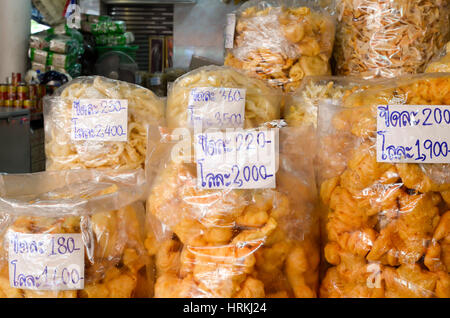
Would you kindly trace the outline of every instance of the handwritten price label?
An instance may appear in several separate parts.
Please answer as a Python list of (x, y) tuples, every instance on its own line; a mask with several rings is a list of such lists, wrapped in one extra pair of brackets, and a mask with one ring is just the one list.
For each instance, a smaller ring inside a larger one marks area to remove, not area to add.
[(127, 127), (128, 119), (128, 100), (100, 99), (81, 99), (74, 101), (72, 106), (71, 131), (71, 139), (75, 141), (87, 140), (98, 141), (128, 141)]
[(195, 137), (195, 149), (197, 165), (197, 187), (205, 189), (222, 189), (229, 188), (244, 189), (275, 188), (276, 184), (276, 172), (278, 153), (278, 129), (262, 129), (260, 130), (245, 130), (229, 132), (217, 132), (197, 134)]
[(377, 162), (410, 163), (450, 163), (450, 106), (418, 105), (380, 105), (377, 109)]
[(78, 290), (84, 288), (84, 246), (81, 234), (28, 234), (15, 232), (10, 230), (7, 234), (9, 245), (9, 274), (10, 286), (14, 288), (37, 290)]
[(201, 87), (190, 89), (188, 112), (188, 122), (191, 127), (199, 125), (203, 128), (241, 128), (244, 126), (246, 89), (229, 88)]

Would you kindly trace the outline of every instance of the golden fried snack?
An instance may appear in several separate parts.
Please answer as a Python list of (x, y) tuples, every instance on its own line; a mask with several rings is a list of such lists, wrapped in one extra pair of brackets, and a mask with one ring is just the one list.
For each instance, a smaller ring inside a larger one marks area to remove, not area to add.
[(447, 72), (450, 72), (450, 42), (448, 42), (445, 47), (445, 49), (442, 55), (436, 60), (431, 62), (427, 67), (425, 73)]
[[(319, 255), (317, 242), (318, 230), (318, 221), (313, 212), (316, 198), (311, 166), (312, 158), (306, 148), (309, 143), (308, 138), (286, 132), (286, 145), (280, 149), (280, 169), (277, 173), (277, 185), (275, 189), (261, 189), (247, 190), (239, 189), (207, 190), (197, 188), (197, 172), (195, 163), (175, 162), (171, 160), (161, 162), (161, 167), (155, 163), (146, 167), (155, 166), (158, 171), (151, 187), (151, 191), (147, 201), (147, 218), (151, 228), (157, 228), (156, 224), (162, 224), (166, 232), (150, 231), (145, 244), (149, 253), (155, 257), (156, 269), (155, 297), (220, 297), (231, 298), (280, 297), (299, 297), (308, 298), (317, 296)], [(299, 147), (291, 147), (301, 139), (305, 145), (301, 152), (306, 151), (302, 159), (298, 157)], [(158, 152), (156, 147), (152, 152)]]
[(246, 90), (245, 107), (245, 116), (244, 127), (247, 128), (257, 127), (269, 122), (280, 118), (280, 109), (281, 95), (275, 90), (267, 86), (264, 82), (257, 79), (250, 78), (244, 74), (228, 67), (214, 66), (205, 66), (183, 75), (173, 83), (168, 95), (166, 114), (168, 128), (187, 127), (188, 116), (189, 98), (191, 89), (201, 87), (230, 88), (240, 88)]
[[(82, 184), (71, 183), (69, 188), (55, 189), (51, 192), (35, 196), (33, 200), (28, 202), (10, 198), (0, 204), (0, 213), (7, 216), (2, 222), (3, 234), (0, 240), (0, 297), (41, 298), (118, 298), (149, 297), (153, 295), (153, 291), (149, 287), (151, 283), (151, 261), (144, 245), (145, 236), (144, 227), (145, 216), (143, 204), (138, 202), (129, 204), (125, 198), (122, 206), (116, 204), (119, 209), (106, 212), (102, 209), (107, 206), (105, 200), (118, 200), (121, 196), (120, 192), (135, 191), (137, 196), (142, 195), (143, 191), (139, 186), (126, 188), (122, 185), (108, 185), (100, 178), (96, 182), (88, 184), (89, 180), (81, 179)], [(11, 231), (27, 234), (60, 234), (79, 233), (83, 234), (84, 264), (84, 289), (78, 290), (37, 290), (14, 288), (10, 287), (10, 280), (8, 268), (8, 248), (9, 244), (6, 234)], [(98, 208), (92, 201), (82, 209), (83, 199), (88, 200), (92, 198), (97, 201)], [(9, 203), (4, 202), (9, 202), (18, 209), (5, 210)], [(47, 210), (47, 215), (38, 212), (43, 206)], [(65, 180), (69, 176), (63, 172), (60, 176)], [(83, 190), (89, 192), (93, 197), (86, 196)], [(99, 184), (105, 185), (103, 190)], [(125, 182), (126, 176), (120, 181)], [(32, 184), (35, 181), (28, 178)], [(95, 193), (96, 188), (101, 192)], [(67, 210), (73, 211), (70, 215)]]
[(315, 5), (305, 6), (292, 6), (282, 1), (249, 1), (238, 10), (234, 42), (234, 48), (228, 51), (225, 61), (225, 65), (244, 70), (253, 76), (261, 78), (268, 82), (271, 86), (280, 88), (287, 92), (292, 91), (300, 85), (302, 80), (305, 76), (331, 74), (329, 63), (333, 47), (335, 30), (334, 22), (328, 13)]
[(450, 79), (447, 74), (418, 76), (382, 82), (378, 81), (349, 89), (335, 105), (333, 116), (329, 116), (330, 107), (324, 107), (324, 117), (319, 118), (319, 124), (332, 126), (323, 130), (320, 149), (320, 196), (325, 209), (324, 226), (326, 243), (324, 249), (324, 256), (329, 265), (321, 285), (320, 292), (321, 297), (449, 297), (449, 212), (450, 188), (447, 165), (377, 162), (375, 141), (376, 127), (376, 106), (386, 104), (423, 105), (442, 105), (450, 102)]
[[(136, 169), (144, 167), (146, 148), (146, 126), (150, 123), (164, 123), (164, 101), (149, 90), (139, 86), (98, 76), (93, 77), (80, 77), (58, 89), (56, 96), (46, 100), (45, 115), (45, 146), (47, 162), (47, 170), (80, 169), (86, 168), (117, 169)], [(128, 99), (128, 142), (102, 141), (71, 141), (72, 113), (72, 103), (78, 99)]]
[(449, 31), (449, 7), (447, 1), (421, 0), (398, 0), (394, 1), (374, 0), (338, 0), (336, 4), (337, 14), (339, 18), (336, 36), (336, 44), (334, 53), (338, 75), (351, 75), (369, 78), (377, 77), (394, 78), (401, 75), (421, 73), (434, 56), (438, 54), (448, 39)]

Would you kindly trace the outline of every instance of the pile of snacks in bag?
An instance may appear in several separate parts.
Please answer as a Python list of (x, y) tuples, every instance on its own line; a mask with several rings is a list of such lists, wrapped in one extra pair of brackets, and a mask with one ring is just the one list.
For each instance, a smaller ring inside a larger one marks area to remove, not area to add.
[[(418, 145), (398, 149), (389, 161), (378, 160), (384, 151), (375, 140), (386, 132), (377, 129), (377, 116), (383, 117), (405, 128), (412, 119), (422, 121), (422, 117), (408, 117), (406, 112), (395, 111), (378, 113), (380, 107), (396, 105), (407, 105), (413, 109), (419, 107), (416, 116), (427, 108), (413, 105), (448, 105), (450, 101), (450, 76), (446, 74), (428, 74), (374, 83), (367, 82), (367, 87), (354, 88), (345, 94), (341, 101), (329, 101), (322, 104), (319, 114), (319, 130), (321, 135), (320, 162), (320, 196), (325, 209), (324, 223), (326, 238), (324, 253), (325, 259), (330, 265), (322, 281), (320, 292), (321, 297), (450, 297), (450, 196), (450, 181), (447, 164), (406, 162), (397, 159)], [(422, 154), (429, 148), (426, 141)], [(409, 140), (407, 135), (403, 141)]]
[[(178, 143), (180, 128), (152, 127), (149, 133), (149, 144), (146, 168), (150, 183), (150, 194), (147, 200), (147, 219), (150, 233), (145, 243), (149, 253), (155, 257), (156, 269), (155, 297), (224, 297), (240, 298), (263, 297), (316, 297), (318, 288), (319, 249), (318, 242), (318, 219), (315, 215), (316, 190), (312, 161), (314, 157), (314, 135), (312, 130), (307, 128), (280, 128), (279, 133), (279, 149), (276, 156), (280, 168), (272, 175), (275, 184), (260, 187), (253, 184), (247, 187), (237, 183), (231, 185), (221, 182), (221, 178), (208, 178), (202, 186), (203, 170), (199, 171), (199, 150), (202, 136), (207, 136), (209, 146), (215, 133), (203, 132), (191, 137), (191, 131), (186, 124), (183, 139), (189, 136), (188, 148), (181, 158), (175, 155), (182, 141)], [(272, 129), (263, 127), (263, 120), (274, 121), (278, 112), (272, 111), (255, 122), (253, 114), (261, 114), (278, 105), (272, 104), (270, 97), (262, 95), (256, 103), (250, 98), (245, 102), (245, 121), (241, 127), (261, 127), (237, 131), (247, 135), (246, 142), (258, 135), (259, 145), (273, 137), (268, 137)], [(179, 93), (189, 81), (197, 79), (204, 71), (189, 73), (175, 83), (171, 91), (180, 96), (186, 96)], [(210, 92), (216, 92), (215, 79), (234, 74), (225, 68), (211, 78)], [(225, 160), (213, 169), (219, 171), (231, 168)], [(184, 107), (180, 107), (186, 118), (188, 115), (187, 102), (183, 101)], [(228, 102), (222, 104), (225, 112), (232, 107), (232, 103)], [(232, 141), (227, 147), (227, 153), (235, 150)], [(245, 167), (243, 175), (236, 175), (234, 181), (245, 178)], [(196, 148), (194, 157), (189, 147), (193, 144)], [(190, 93), (199, 92), (194, 85)], [(200, 115), (208, 117), (208, 109)], [(239, 163), (235, 163), (234, 169), (239, 169)], [(169, 96), (168, 101), (173, 101), (174, 96)], [(251, 170), (254, 179), (256, 169)], [(242, 87), (251, 87), (245, 82)], [(233, 135), (226, 135), (231, 141)]]
[(252, 0), (242, 5), (237, 13), (233, 48), (229, 49), (224, 64), (247, 71), (251, 75), (264, 79), (272, 86), (280, 88), (287, 92), (291, 91), (299, 86), (304, 77), (310, 75), (322, 75), (331, 74), (329, 60), (332, 54), (335, 32), (335, 24), (330, 14), (319, 6), (317, 2), (272, 0), (262, 1), (256, 1)]
[(438, 0), (398, 0), (394, 1), (376, 0), (336, 0), (336, 9), (339, 20), (336, 35), (336, 43), (334, 54), (336, 61), (337, 74), (359, 76), (366, 78), (381, 77), (390, 78), (405, 74), (414, 74), (423, 71), (430, 60), (438, 54), (448, 39), (449, 31), (449, 6), (448, 1)]
[[(55, 170), (85, 168), (109, 168), (132, 169), (143, 168), (146, 150), (146, 126), (150, 123), (164, 123), (164, 101), (156, 96), (153, 92), (142, 87), (124, 82), (111, 80), (100, 76), (80, 77), (59, 88), (55, 95), (44, 100), (45, 106), (44, 112), (45, 124), (45, 149), (47, 161), (47, 170)], [(73, 102), (82, 99), (92, 99), (101, 100), (106, 99), (127, 100), (128, 106), (127, 112), (128, 120), (126, 142), (89, 140), (74, 140), (73, 127)]]
[(87, 298), (111, 298), (152, 297), (153, 269), (150, 258), (144, 246), (145, 232), (144, 226), (145, 212), (142, 200), (145, 190), (144, 170), (117, 172), (110, 170), (97, 171), (91, 170), (54, 171), (19, 175), (0, 175), (0, 297)]

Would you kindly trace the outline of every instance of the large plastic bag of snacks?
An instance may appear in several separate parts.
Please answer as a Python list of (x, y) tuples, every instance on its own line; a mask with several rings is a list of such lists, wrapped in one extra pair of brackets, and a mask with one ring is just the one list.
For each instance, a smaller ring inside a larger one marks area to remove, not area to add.
[(450, 42), (448, 42), (444, 48), (439, 56), (428, 65), (425, 71), (425, 73), (446, 72), (450, 72)]
[(336, 0), (336, 10), (339, 18), (336, 36), (335, 56), (338, 75), (348, 75), (361, 76), (365, 78), (380, 77), (390, 78), (405, 74), (413, 74), (423, 72), (427, 64), (441, 49), (445, 45), (449, 32), (449, 6), (447, 0), (398, 0), (394, 1), (378, 0)]
[(254, 76), (264, 79), (272, 86), (281, 88), (285, 91), (291, 91), (299, 86), (304, 77), (310, 75), (324, 75), (331, 74), (329, 60), (332, 54), (335, 34), (335, 22), (328, 12), (319, 5), (319, 1), (289, 0), (278, 0), (256, 1), (252, 0), (242, 5), (237, 12), (233, 45), (229, 45), (229, 49), (225, 60), (225, 64), (245, 71)]
[(0, 297), (91, 298), (151, 297), (153, 292), (152, 284), (153, 266), (144, 245), (145, 235), (145, 212), (142, 200), (145, 193), (145, 179), (143, 170), (116, 172), (116, 170), (82, 170), (49, 171), (34, 174), (14, 175), (0, 175)]
[(52, 97), (46, 98), (44, 102), (45, 134), (45, 145), (47, 164), (47, 170), (57, 170), (81, 168), (107, 168), (134, 169), (143, 167), (145, 159), (146, 147), (146, 126), (150, 123), (164, 123), (164, 101), (149, 90), (133, 84), (96, 76), (94, 77), (80, 77), (62, 86)]
[[(226, 127), (232, 127), (245, 125), (245, 127), (255, 127), (280, 118), (280, 106), (282, 95), (274, 89), (268, 86), (264, 82), (257, 79), (250, 78), (244, 74), (228, 67), (216, 66), (205, 66), (185, 74), (177, 79), (172, 85), (168, 93), (166, 116), (168, 128), (187, 127), (193, 127), (198, 123), (194, 118), (203, 117), (209, 117), (202, 120), (203, 128), (208, 128), (212, 126)], [(226, 111), (230, 114), (225, 115)]]
[[(228, 186), (218, 178), (209, 178), (203, 170), (197, 173), (201, 159), (192, 160), (191, 156), (176, 158), (180, 129), (151, 128), (148, 161), (146, 168), (152, 181), (150, 194), (147, 200), (147, 216), (150, 232), (145, 244), (151, 255), (155, 255), (156, 271), (155, 297), (221, 297), (230, 298), (279, 297), (317, 297), (319, 254), (318, 245), (318, 219), (315, 213), (316, 193), (314, 172), (312, 166), (315, 149), (313, 130), (309, 127), (279, 129), (279, 156), (275, 156), (280, 168), (270, 176), (276, 181), (272, 186), (259, 188), (246, 182), (249, 177), (249, 169), (242, 169), (238, 162), (233, 168), (234, 187)], [(234, 130), (238, 135), (226, 135), (238, 142), (228, 144), (227, 153), (239, 150), (237, 143), (245, 138), (248, 148), (252, 139), (255, 144), (269, 146), (276, 139), (269, 128)], [(206, 135), (210, 146), (218, 140), (212, 140), (214, 134), (202, 133), (193, 137), (196, 145)], [(217, 168), (227, 170), (228, 161), (218, 163)], [(252, 180), (256, 182), (258, 171), (252, 166)], [(259, 179), (267, 180), (268, 174), (263, 173)], [(244, 171), (240, 176), (234, 169)], [(190, 136), (189, 129), (185, 128), (188, 132), (183, 138)], [(237, 158), (243, 158), (247, 154), (242, 154)]]
[(321, 282), (320, 297), (450, 297), (450, 181), (447, 146), (450, 121), (450, 110), (448, 106), (433, 106), (450, 104), (450, 73), (418, 75), (378, 82), (345, 94), (341, 100), (326, 101), (320, 105), (319, 118), (320, 149), (319, 176), (321, 201), (324, 206), (323, 226), (326, 234), (325, 259), (330, 266)]
[(352, 88), (357, 88), (364, 85), (364, 80), (356, 78), (347, 77), (325, 76), (311, 76), (304, 79), (302, 85), (295, 91), (287, 96), (285, 100), (284, 117), (285, 120), (289, 126), (293, 126), (312, 125), (317, 128), (318, 105), (321, 101), (328, 100), (332, 101), (342, 99), (345, 92), (350, 92)]

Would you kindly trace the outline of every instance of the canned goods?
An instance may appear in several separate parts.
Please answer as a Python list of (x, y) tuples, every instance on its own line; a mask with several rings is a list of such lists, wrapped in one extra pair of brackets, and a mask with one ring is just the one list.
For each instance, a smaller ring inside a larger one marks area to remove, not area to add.
[(17, 99), (22, 100), (30, 99), (29, 98), (28, 91), (28, 87), (25, 85), (20, 85), (18, 86), (17, 87)]
[(4, 100), (8, 99), (7, 97), (8, 89), (8, 85), (6, 84), (0, 84), (0, 100)]
[(21, 81), (21, 73), (12, 73), (12, 85), (14, 86), (18, 86)]
[(28, 88), (28, 95), (30, 100), (34, 100), (38, 98), (38, 85), (29, 85)]
[(33, 108), (32, 105), (32, 100), (27, 99), (23, 101), (23, 108), (27, 109), (31, 109)]
[(15, 100), (8, 100), (10, 99), (4, 101), (4, 107), (13, 107), (14, 101)]
[(23, 106), (23, 102), (25, 101), (17, 99), (15, 100), (14, 100), (13, 104), (14, 108), (22, 108)]
[(8, 88), (7, 95), (7, 99), (11, 100), (15, 100), (16, 98), (17, 87), (13, 85), (9, 85)]
[(4, 100), (2, 99), (0, 99), (0, 107), (4, 107)]

